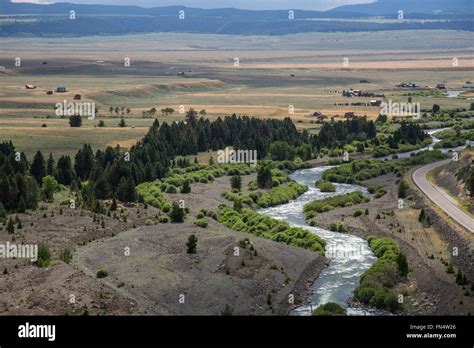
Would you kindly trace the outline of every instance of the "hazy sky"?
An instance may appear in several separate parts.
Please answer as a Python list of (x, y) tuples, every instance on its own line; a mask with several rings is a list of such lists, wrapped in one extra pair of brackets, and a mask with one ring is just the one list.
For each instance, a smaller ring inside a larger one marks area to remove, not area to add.
[(65, 0), (61, 1), (53, 0), (14, 0), (13, 2), (47, 3), (62, 2), (66, 2), (82, 4), (135, 5), (145, 7), (153, 7), (175, 5), (183, 5), (191, 7), (206, 8), (221, 8), (228, 7), (257, 10), (264, 9), (296, 9), (319, 10), (324, 10), (342, 5), (353, 4), (368, 3), (375, 2), (375, 0)]

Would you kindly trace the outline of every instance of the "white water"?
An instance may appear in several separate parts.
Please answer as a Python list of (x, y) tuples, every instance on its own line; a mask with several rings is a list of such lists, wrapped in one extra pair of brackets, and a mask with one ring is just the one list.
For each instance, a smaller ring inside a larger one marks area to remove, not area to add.
[[(292, 226), (305, 228), (326, 240), (326, 255), (330, 260), (329, 266), (323, 269), (319, 276), (312, 285), (310, 295), (308, 300), (309, 304), (298, 307), (292, 311), (290, 315), (311, 315), (313, 309), (328, 302), (336, 302), (346, 309), (347, 315), (390, 315), (390, 313), (370, 308), (349, 307), (349, 302), (359, 283), (360, 276), (375, 262), (376, 258), (368, 245), (367, 241), (357, 236), (329, 231), (318, 227), (313, 227), (306, 225), (304, 216), (303, 207), (306, 203), (332, 196), (359, 190), (367, 194), (366, 188), (357, 185), (341, 184), (335, 184), (337, 192), (329, 193), (324, 193), (315, 187), (315, 181), (321, 179), (323, 172), (333, 167), (327, 166), (296, 171), (290, 177), (299, 183), (308, 185), (309, 190), (297, 199), (286, 204), (261, 210), (258, 212), (270, 217), (287, 221)], [(414, 151), (398, 154), (398, 158), (407, 158), (416, 153), (428, 150), (433, 150), (433, 145), (441, 141), (433, 135), (448, 128), (431, 130), (426, 132), (433, 138), (433, 143), (428, 147)], [(462, 150), (465, 146), (454, 149), (442, 149), (443, 152)], [(392, 155), (380, 159), (391, 159)]]
[(310, 304), (299, 307), (292, 311), (290, 315), (310, 315), (312, 309), (328, 302), (335, 302), (346, 308), (349, 315), (370, 315), (377, 311), (369, 309), (352, 308), (348, 307), (348, 301), (352, 298), (353, 292), (358, 285), (360, 276), (375, 262), (376, 258), (364, 239), (350, 234), (333, 232), (317, 227), (309, 227), (305, 222), (303, 207), (306, 203), (332, 196), (359, 190), (367, 194), (367, 189), (361, 186), (344, 184), (335, 184), (337, 192), (329, 193), (323, 193), (314, 186), (315, 181), (321, 179), (323, 172), (331, 167), (327, 166), (297, 171), (291, 175), (292, 179), (298, 182), (309, 186), (309, 190), (297, 199), (287, 204), (260, 210), (259, 213), (278, 219), (285, 220), (292, 226), (305, 228), (326, 240), (326, 255), (330, 260), (329, 266), (324, 269), (311, 287), (309, 299)]

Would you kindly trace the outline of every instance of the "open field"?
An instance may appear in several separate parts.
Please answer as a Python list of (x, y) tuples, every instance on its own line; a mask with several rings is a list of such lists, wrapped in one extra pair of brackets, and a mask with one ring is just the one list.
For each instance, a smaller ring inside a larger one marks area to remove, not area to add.
[[(118, 144), (127, 148), (145, 134), (153, 119), (142, 119), (142, 111), (156, 107), (158, 117), (162, 108), (172, 107), (176, 113), (159, 119), (168, 122), (185, 119), (178, 109), (205, 109), (210, 119), (235, 113), (268, 118), (291, 117), (300, 129), (316, 131), (319, 127), (310, 115), (316, 111), (340, 120), (347, 111), (360, 116), (377, 117), (381, 108), (370, 106), (351, 106), (350, 103), (366, 103), (375, 98), (347, 98), (340, 95), (343, 90), (354, 89), (383, 94), (394, 101), (406, 101), (408, 93), (414, 93), (413, 101), (420, 103), (422, 108), (430, 108), (435, 103), (445, 107), (466, 107), (474, 94), (463, 93), (457, 98), (448, 98), (440, 94), (397, 89), (395, 84), (414, 81), (421, 86), (435, 87), (439, 83), (446, 83), (449, 90), (461, 90), (467, 80), (474, 80), (474, 51), (471, 33), (448, 31), (425, 31), (422, 36), (417, 30), (416, 37), (410, 32), (301, 34), (275, 37), (251, 36), (160, 34), (129, 35), (124, 37), (42, 38), (1, 38), (0, 66), (7, 68), (0, 71), (0, 140), (13, 140), (18, 149), (30, 155), (39, 149), (45, 152), (73, 154), (84, 142), (90, 142), (95, 149)], [(73, 130), (69, 127), (67, 119), (56, 119), (53, 105), (64, 100), (72, 101), (74, 94), (82, 94), (82, 102), (94, 102), (99, 110), (96, 121), (84, 119), (82, 128)], [(130, 113), (124, 113), (128, 128), (118, 128), (119, 114), (109, 112), (109, 107), (130, 107)], [(65, 86), (69, 91), (46, 96), (46, 90), (54, 90), (59, 86)], [(16, 69), (13, 65), (15, 56), (21, 58), (22, 66)], [(104, 120), (106, 128), (94, 128), (100, 119)], [(122, 60), (126, 57), (131, 59), (131, 67), (125, 67)], [(32, 90), (25, 89), (27, 83), (38, 87)], [(344, 68), (342, 60), (347, 57), (350, 64)], [(452, 60), (456, 56), (459, 66), (453, 67)], [(239, 66), (234, 66), (234, 58), (239, 58)]]

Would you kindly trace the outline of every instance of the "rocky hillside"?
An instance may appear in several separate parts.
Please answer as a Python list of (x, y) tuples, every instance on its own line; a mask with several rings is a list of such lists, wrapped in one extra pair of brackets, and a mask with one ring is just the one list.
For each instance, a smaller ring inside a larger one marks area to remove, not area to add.
[(459, 157), (459, 161), (453, 161), (448, 165), (441, 167), (433, 172), (433, 176), (437, 185), (447, 190), (452, 196), (457, 197), (468, 203), (468, 208), (471, 213), (474, 213), (474, 201), (472, 196), (470, 187), (474, 179), (474, 150), (466, 150), (461, 153)]

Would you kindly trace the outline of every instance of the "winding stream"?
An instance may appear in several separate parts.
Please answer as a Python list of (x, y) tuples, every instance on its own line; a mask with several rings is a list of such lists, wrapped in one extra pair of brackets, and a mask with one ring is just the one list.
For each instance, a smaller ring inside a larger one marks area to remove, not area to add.
[(286, 204), (261, 210), (258, 212), (270, 217), (287, 221), (292, 226), (305, 228), (326, 240), (326, 255), (330, 260), (329, 266), (324, 268), (312, 286), (308, 305), (299, 307), (292, 311), (291, 315), (310, 315), (312, 310), (320, 305), (329, 302), (335, 302), (346, 308), (349, 315), (361, 315), (368, 314), (369, 310), (348, 307), (348, 300), (352, 297), (352, 293), (358, 285), (361, 274), (365, 271), (375, 262), (376, 258), (365, 240), (353, 235), (329, 231), (321, 228), (308, 226), (305, 221), (303, 206), (310, 201), (323, 199), (327, 197), (359, 190), (367, 194), (367, 189), (361, 186), (344, 184), (335, 184), (337, 192), (329, 193), (324, 193), (315, 187), (314, 182), (322, 178), (323, 172), (332, 167), (327, 166), (300, 170), (289, 176), (297, 182), (308, 185), (309, 190), (297, 199)]
[[(336, 192), (330, 193), (324, 193), (314, 186), (315, 181), (321, 179), (323, 172), (331, 168), (331, 166), (299, 170), (289, 176), (298, 183), (309, 185), (309, 190), (295, 200), (285, 204), (260, 210), (259, 213), (274, 218), (287, 221), (291, 226), (302, 227), (316, 234), (326, 241), (326, 257), (330, 259), (329, 265), (322, 271), (311, 287), (311, 291), (308, 300), (309, 304), (298, 307), (292, 311), (289, 315), (311, 315), (313, 309), (328, 302), (336, 302), (346, 309), (348, 315), (389, 315), (390, 313), (374, 309), (351, 307), (349, 303), (354, 291), (358, 287), (360, 276), (375, 262), (376, 257), (368, 245), (367, 241), (357, 236), (344, 233), (333, 232), (317, 227), (308, 226), (305, 221), (303, 207), (306, 203), (328, 197), (359, 190), (368, 195), (367, 188), (358, 185), (336, 184)], [(449, 128), (426, 131), (433, 139), (433, 143), (429, 146), (419, 150), (398, 154), (398, 158), (408, 158), (413, 153), (433, 149), (433, 145), (441, 140), (433, 135), (438, 132)], [(391, 159), (392, 155), (380, 159)], [(456, 151), (465, 147), (451, 149)], [(445, 153), (449, 150), (441, 150)]]

